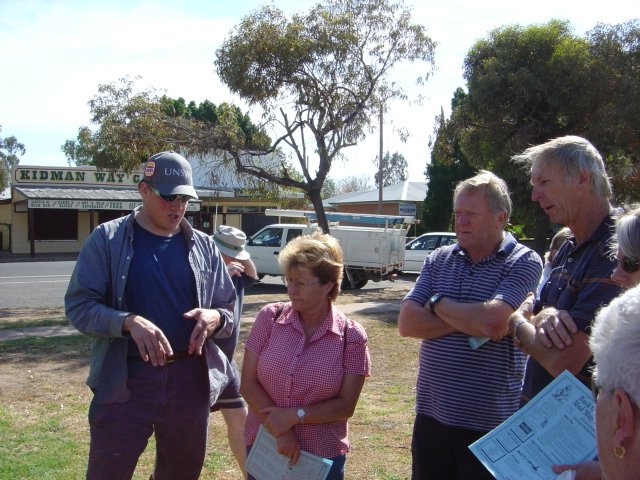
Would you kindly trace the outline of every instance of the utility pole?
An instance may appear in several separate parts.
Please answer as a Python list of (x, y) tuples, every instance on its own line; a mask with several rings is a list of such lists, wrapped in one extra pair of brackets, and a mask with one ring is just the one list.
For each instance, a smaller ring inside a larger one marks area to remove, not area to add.
[(384, 105), (382, 102), (380, 106), (379, 123), (379, 171), (378, 175), (379, 179), (378, 185), (379, 185), (378, 214), (383, 214), (383, 186), (384, 184), (383, 171), (383, 120)]

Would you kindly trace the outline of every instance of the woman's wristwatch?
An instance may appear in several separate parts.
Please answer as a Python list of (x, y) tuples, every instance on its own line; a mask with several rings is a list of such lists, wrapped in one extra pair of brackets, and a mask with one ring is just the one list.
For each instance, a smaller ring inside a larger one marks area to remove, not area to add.
[(302, 424), (304, 421), (304, 420), (306, 413), (304, 409), (305, 408), (299, 407), (296, 412), (296, 414), (298, 418), (298, 423)]

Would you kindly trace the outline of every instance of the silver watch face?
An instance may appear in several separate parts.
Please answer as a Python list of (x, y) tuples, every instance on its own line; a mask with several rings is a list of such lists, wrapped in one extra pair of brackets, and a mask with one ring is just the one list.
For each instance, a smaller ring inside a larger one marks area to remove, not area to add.
[(297, 413), (297, 415), (299, 419), (303, 419), (306, 413), (303, 408), (298, 408)]

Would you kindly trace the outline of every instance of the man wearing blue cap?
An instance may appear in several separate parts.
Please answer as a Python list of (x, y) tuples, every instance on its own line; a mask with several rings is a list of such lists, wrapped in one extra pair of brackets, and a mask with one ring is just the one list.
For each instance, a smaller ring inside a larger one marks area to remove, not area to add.
[(218, 250), (209, 236), (192, 228), (184, 218), (189, 199), (198, 199), (192, 183), (192, 170), (185, 158), (174, 152), (162, 152), (148, 158), (138, 190), (143, 204), (127, 216), (99, 225), (82, 246), (65, 298), (66, 315), (74, 326), (92, 339), (91, 365), (87, 383), (95, 393), (88, 412), (91, 437), (87, 479), (130, 479), (151, 435), (155, 435), (156, 457), (153, 479), (198, 479), (205, 457), (209, 410), (228, 381), (230, 364), (213, 339), (228, 337), (233, 329), (233, 308), (236, 296), (234, 287)]

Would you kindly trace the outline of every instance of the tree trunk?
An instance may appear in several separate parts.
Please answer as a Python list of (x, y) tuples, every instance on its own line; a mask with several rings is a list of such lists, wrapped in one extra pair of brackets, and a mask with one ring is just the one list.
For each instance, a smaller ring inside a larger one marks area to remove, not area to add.
[(318, 225), (323, 231), (325, 233), (329, 234), (330, 231), (324, 208), (322, 201), (321, 192), (320, 190), (311, 190), (307, 192), (313, 205), (317, 218)]

